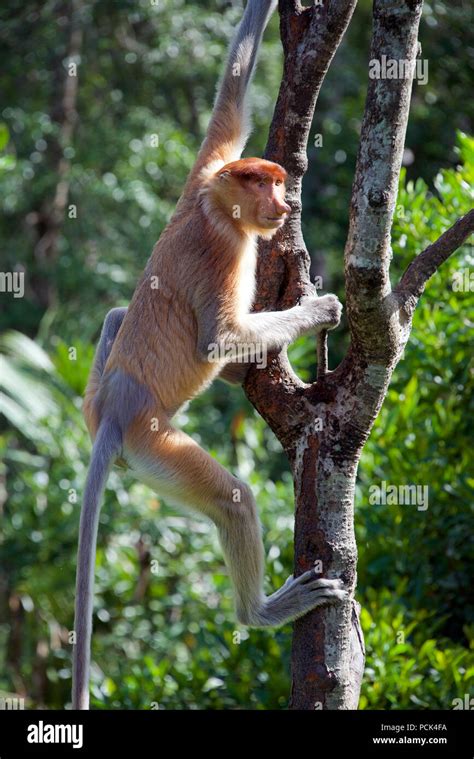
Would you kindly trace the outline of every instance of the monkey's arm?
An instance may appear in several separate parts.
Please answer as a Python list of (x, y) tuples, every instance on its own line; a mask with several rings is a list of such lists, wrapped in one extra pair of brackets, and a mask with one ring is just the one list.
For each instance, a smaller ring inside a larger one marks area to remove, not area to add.
[(205, 140), (202, 145), (195, 165), (189, 177), (186, 189), (191, 185), (204, 167), (216, 161), (222, 161), (224, 164), (239, 158), (247, 140), (251, 126), (246, 94), (255, 66), (257, 54), (265, 27), (277, 4), (277, 0), (248, 0), (244, 15), (231, 44), (225, 72), (219, 86), (211, 119)]
[(327, 329), (332, 329), (339, 324), (342, 306), (336, 296), (332, 295), (305, 299), (301, 304), (284, 311), (251, 313), (246, 315), (240, 322), (240, 338), (244, 344), (250, 342), (262, 343), (268, 350), (279, 349), (288, 344), (293, 342), (302, 335)]
[(244, 315), (233, 325), (219, 325), (203, 319), (199, 326), (198, 347), (202, 356), (208, 356), (210, 350), (215, 349), (216, 344), (222, 347), (224, 353), (231, 349), (235, 353), (248, 351), (249, 346), (256, 352), (278, 350), (293, 342), (302, 335), (327, 329), (333, 329), (339, 324), (342, 308), (341, 304), (335, 295), (330, 294), (325, 296), (304, 298), (302, 304), (283, 311), (251, 313)]

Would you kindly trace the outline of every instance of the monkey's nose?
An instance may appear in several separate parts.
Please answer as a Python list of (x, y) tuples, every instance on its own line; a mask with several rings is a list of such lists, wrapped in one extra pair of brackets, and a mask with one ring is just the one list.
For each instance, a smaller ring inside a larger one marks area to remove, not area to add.
[(290, 213), (291, 209), (291, 208), (287, 203), (283, 202), (277, 209), (277, 211), (278, 215), (282, 215)]

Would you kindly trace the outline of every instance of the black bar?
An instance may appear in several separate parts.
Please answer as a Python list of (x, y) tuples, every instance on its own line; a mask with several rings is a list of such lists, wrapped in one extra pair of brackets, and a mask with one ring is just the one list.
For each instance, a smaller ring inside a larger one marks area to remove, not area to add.
[[(362, 756), (399, 757), (452, 757), (458, 759), (471, 759), (474, 755), (474, 719), (471, 711), (363, 711), (331, 712), (325, 711), (303, 712), (281, 711), (159, 711), (17, 711), (0, 711), (0, 759), (22, 759), (26, 756), (59, 757), (68, 756), (91, 757), (104, 750), (106, 757), (132, 757), (168, 755), (188, 751), (190, 755), (234, 754), (241, 752), (243, 759), (253, 755), (260, 746), (266, 759), (274, 752), (276, 756), (286, 755), (291, 759), (299, 754), (316, 759), (323, 759), (322, 751), (328, 751), (327, 756), (338, 757), (345, 751), (349, 757), (360, 751)], [(67, 739), (72, 742), (45, 742), (50, 739)], [(44, 739), (42, 743), (28, 742), (32, 740)]]

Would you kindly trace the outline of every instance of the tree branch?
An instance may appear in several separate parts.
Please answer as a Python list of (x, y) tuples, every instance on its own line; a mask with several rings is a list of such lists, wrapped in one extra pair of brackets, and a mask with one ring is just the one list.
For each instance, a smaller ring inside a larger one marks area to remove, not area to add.
[(405, 296), (419, 298), (422, 294), (428, 281), (437, 270), (465, 241), (474, 231), (474, 208), (467, 213), (467, 214), (456, 221), (454, 225), (444, 232), (435, 242), (431, 244), (411, 262), (402, 276), (395, 290), (399, 297)]
[(328, 353), (327, 340), (328, 334), (325, 329), (318, 334), (317, 341), (317, 380), (323, 380), (328, 372)]
[[(387, 316), (383, 307), (383, 300), (390, 292), (389, 266), (391, 257), (390, 233), (397, 194), (412, 87), (412, 76), (417, 50), (417, 35), (423, 0), (373, 0), (373, 31), (370, 57), (371, 71), (363, 121), (351, 201), (349, 230), (345, 253), (346, 303), (348, 319), (353, 343), (365, 356), (377, 360), (388, 360), (395, 345), (387, 325)], [(398, 78), (390, 78), (376, 68), (377, 64), (382, 65), (384, 61), (395, 61)]]
[[(296, 304), (302, 295), (314, 291), (309, 278), (309, 256), (301, 233), (301, 184), (307, 165), (306, 149), (318, 94), (332, 60), (352, 16), (357, 0), (333, 0), (322, 6), (302, 7), (298, 0), (279, 0), (280, 30), (284, 52), (284, 70), (264, 158), (281, 163), (289, 173), (287, 200), (293, 209), (290, 218), (281, 231), (270, 241), (259, 245), (256, 310), (286, 308)], [(281, 441), (288, 445), (306, 419), (308, 408), (303, 394), (306, 387), (293, 372), (284, 352), (271, 358), (267, 370), (249, 369), (244, 387), (247, 396)]]

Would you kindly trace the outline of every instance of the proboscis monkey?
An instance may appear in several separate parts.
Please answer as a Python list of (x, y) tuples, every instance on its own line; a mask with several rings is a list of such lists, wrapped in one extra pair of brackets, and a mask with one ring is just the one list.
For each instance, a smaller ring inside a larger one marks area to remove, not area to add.
[(320, 604), (342, 600), (346, 594), (339, 579), (318, 579), (312, 570), (290, 579), (276, 592), (268, 596), (263, 593), (264, 553), (255, 500), (249, 487), (228, 472), (171, 422), (175, 412), (187, 401), (205, 389), (216, 376), (241, 379), (247, 368), (238, 363), (245, 349), (279, 350), (303, 334), (334, 328), (339, 323), (341, 306), (336, 296), (311, 297), (287, 311), (251, 313), (255, 284), (256, 245), (258, 237), (270, 238), (282, 226), (291, 209), (284, 200), (286, 171), (279, 165), (259, 158), (240, 158), (251, 126), (245, 100), (262, 34), (277, 0), (250, 0), (233, 41), (206, 136), (172, 218), (157, 243), (128, 309), (114, 309), (107, 316), (86, 392), (84, 416), (94, 441), (81, 514), (77, 575), (73, 688), (73, 708), (87, 709), (96, 542), (101, 499), (111, 465), (120, 458), (136, 477), (159, 493), (170, 504), (185, 504), (210, 518), (215, 523), (234, 588), (237, 617), (242, 624), (259, 627), (279, 625), (297, 617)]

